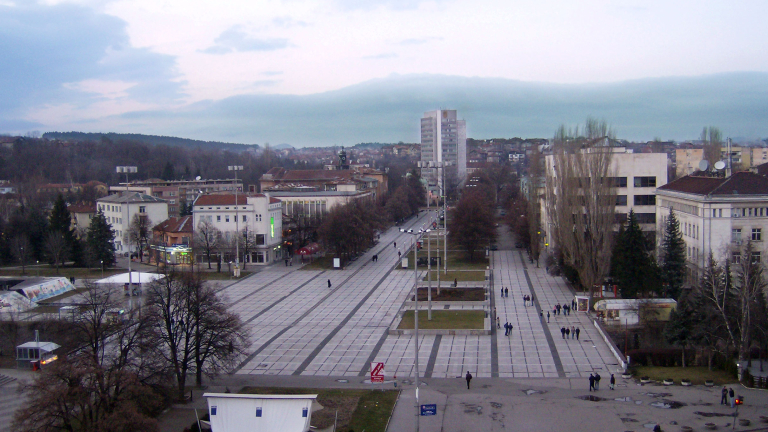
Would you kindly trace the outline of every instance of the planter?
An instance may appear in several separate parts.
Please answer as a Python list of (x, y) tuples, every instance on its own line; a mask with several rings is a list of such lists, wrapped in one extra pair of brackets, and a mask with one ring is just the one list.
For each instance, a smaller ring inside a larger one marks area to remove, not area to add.
[(712, 380), (706, 380), (704, 384), (705, 386), (709, 387), (713, 387), (714, 385), (714, 381)]
[(749, 426), (751, 422), (750, 420), (745, 418), (738, 419), (740, 427), (741, 426)]
[(705, 423), (704, 425), (705, 429), (714, 430), (717, 428), (717, 425), (713, 423)]
[(647, 376), (645, 376), (640, 378), (640, 382), (643, 384), (646, 384), (651, 382), (650, 378)]
[(689, 426), (681, 426), (680, 430), (683, 432), (692, 432), (693, 430), (693, 428)]
[(629, 373), (624, 373), (620, 376), (624, 379), (628, 379), (632, 378), (632, 375)]
[(692, 384), (690, 380), (684, 379), (682, 380), (681, 381), (681, 385), (684, 386), (691, 386)]
[(673, 379), (669, 378), (663, 380), (663, 385), (665, 386), (669, 386), (674, 385), (674, 383)]

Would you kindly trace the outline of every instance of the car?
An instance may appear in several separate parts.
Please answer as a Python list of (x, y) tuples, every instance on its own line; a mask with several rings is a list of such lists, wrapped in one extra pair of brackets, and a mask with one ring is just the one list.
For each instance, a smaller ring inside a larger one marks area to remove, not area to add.
[(522, 248), (523, 246), (524, 245), (520, 242), (516, 242), (515, 245), (516, 248)]

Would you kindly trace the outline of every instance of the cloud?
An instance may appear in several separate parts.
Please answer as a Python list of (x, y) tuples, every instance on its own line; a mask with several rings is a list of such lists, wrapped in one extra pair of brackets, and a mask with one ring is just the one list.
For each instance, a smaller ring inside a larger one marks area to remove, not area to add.
[(336, 0), (336, 4), (342, 9), (347, 10), (371, 10), (379, 8), (385, 8), (395, 10), (411, 10), (418, 9), (421, 4), (429, 2), (436, 3), (442, 3), (447, 0)]
[[(285, 142), (297, 146), (352, 144), (360, 142), (417, 142), (419, 138), (419, 120), (425, 111), (441, 108), (457, 109), (459, 116), (467, 121), (467, 135), (474, 138), (513, 137), (551, 137), (560, 124), (571, 125), (582, 124), (588, 115), (605, 119), (616, 129), (619, 139), (648, 140), (656, 136), (674, 140), (695, 139), (704, 125), (716, 125), (728, 136), (768, 137), (768, 73), (730, 73), (697, 77), (659, 78), (589, 85), (534, 83), (495, 78), (471, 78), (435, 75), (395, 75), (324, 93), (303, 96), (258, 94), (192, 104), (181, 110), (143, 111), (111, 119), (118, 129), (123, 122), (133, 128), (125, 131), (194, 137), (204, 139), (246, 143)], [(105, 130), (103, 123), (94, 130)]]
[(3, 90), (3, 97), (0, 101), (0, 114), (19, 116), (32, 106), (69, 102), (76, 107), (83, 107), (99, 99), (100, 95), (87, 88), (89, 83), (98, 81), (131, 83), (122, 97), (132, 97), (160, 102), (179, 99), (182, 94), (174, 57), (153, 52), (147, 49), (132, 47), (126, 31), (126, 23), (120, 19), (81, 6), (69, 4), (48, 5), (31, 3), (22, 3), (15, 6), (0, 6), (0, 57), (5, 65), (0, 70), (0, 86)]
[(265, 71), (260, 73), (262, 74), (260, 75), (267, 76), (273, 76), (282, 75), (283, 73), (283, 71)]
[(441, 41), (445, 39), (442, 37), (426, 37), (424, 38), (411, 38), (402, 40), (397, 44), (402, 45), (419, 45), (427, 43), (433, 41)]
[(370, 60), (376, 60), (387, 59), (396, 58), (399, 56), (395, 53), (390, 53), (392, 52), (388, 53), (383, 53), (375, 55), (366, 56), (362, 57), (363, 59)]
[(288, 16), (282, 16), (280, 17), (275, 17), (271, 22), (276, 26), (284, 28), (299, 27), (306, 27), (309, 25), (306, 21), (296, 20)]
[(201, 51), (210, 54), (224, 54), (234, 52), (263, 51), (271, 51), (288, 48), (290, 45), (288, 39), (282, 38), (256, 39), (251, 37), (238, 26), (234, 26), (224, 31), (215, 40), (215, 45)]

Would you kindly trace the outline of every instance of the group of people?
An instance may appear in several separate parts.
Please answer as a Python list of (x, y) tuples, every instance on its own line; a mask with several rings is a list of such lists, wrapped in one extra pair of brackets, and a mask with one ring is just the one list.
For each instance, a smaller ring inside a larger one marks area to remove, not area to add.
[(579, 338), (580, 330), (578, 327), (572, 326), (569, 328), (565, 326), (561, 328), (562, 339), (572, 339), (574, 338), (578, 340)]
[(524, 306), (528, 306), (529, 301), (530, 303), (530, 305), (533, 306), (533, 296), (531, 295), (524, 295), (523, 298), (524, 302)]
[(568, 316), (570, 315), (570, 312), (572, 307), (568, 305), (562, 305), (558, 303), (553, 309), (553, 314), (556, 315), (560, 315), (562, 310), (562, 314)]
[[(599, 385), (601, 378), (598, 372), (594, 374), (590, 374), (589, 379), (590, 386), (589, 389), (591, 391), (595, 391), (599, 390)], [(615, 388), (615, 379), (614, 374), (611, 374), (609, 385), (609, 389), (614, 390)]]
[(721, 391), (721, 405), (729, 405), (730, 403), (731, 408), (735, 408), (735, 393), (732, 387), (729, 389), (724, 385)]
[(509, 336), (510, 335), (513, 328), (513, 326), (511, 323), (507, 322), (504, 324), (505, 332), (505, 336)]
[(509, 292), (508, 288), (502, 287), (500, 289), (500, 294), (502, 298), (504, 297), (508, 297), (508, 292)]

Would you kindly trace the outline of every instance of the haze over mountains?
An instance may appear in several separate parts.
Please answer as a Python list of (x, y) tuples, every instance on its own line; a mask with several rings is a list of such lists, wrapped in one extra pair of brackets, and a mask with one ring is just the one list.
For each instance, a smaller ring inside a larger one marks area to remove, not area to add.
[(350, 145), (361, 142), (419, 142), (419, 119), (425, 111), (439, 108), (456, 109), (467, 122), (467, 136), (475, 138), (511, 137), (550, 137), (560, 124), (573, 125), (582, 124), (587, 116), (605, 119), (616, 129), (619, 138), (634, 140), (649, 140), (657, 137), (666, 140), (697, 139), (703, 126), (718, 126), (726, 136), (753, 138), (768, 137), (768, 72), (735, 72), (707, 76), (652, 78), (612, 83), (586, 84), (564, 84), (536, 83), (497, 78), (462, 77), (438, 75), (394, 75), (323, 93), (307, 95), (254, 94), (196, 103), (177, 110), (142, 111), (71, 125), (73, 129), (89, 130), (97, 125), (106, 130), (187, 137), (203, 140), (250, 143), (287, 143), (296, 147), (334, 145)]

